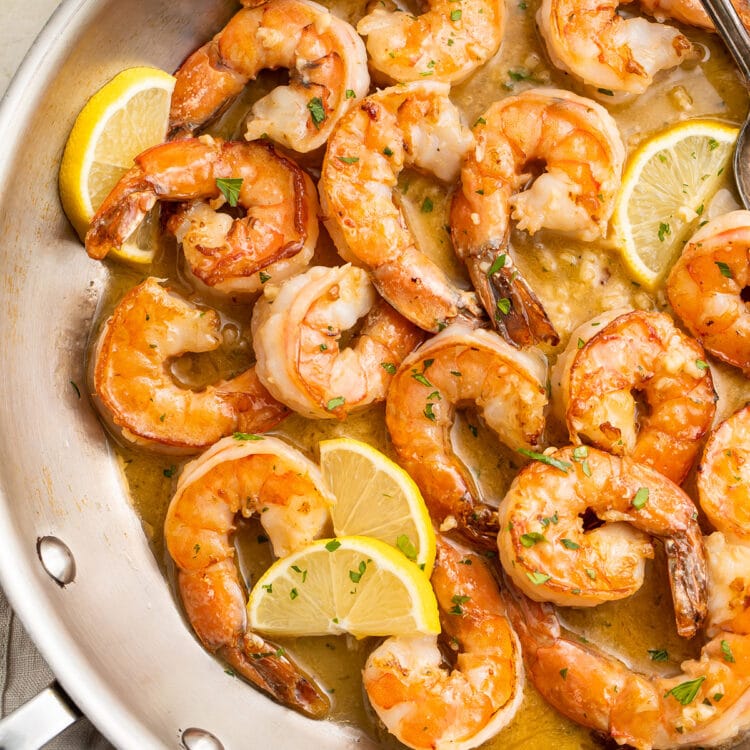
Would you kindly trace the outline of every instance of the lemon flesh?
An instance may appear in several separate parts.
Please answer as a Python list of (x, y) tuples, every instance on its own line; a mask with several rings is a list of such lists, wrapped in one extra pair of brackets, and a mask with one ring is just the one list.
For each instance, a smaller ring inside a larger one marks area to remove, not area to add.
[(436, 599), (427, 577), (399, 551), (381, 541), (365, 537), (351, 536), (314, 542), (289, 556), (279, 559), (260, 578), (252, 589), (247, 606), (250, 625), (253, 630), (272, 636), (301, 636), (351, 634), (357, 637), (439, 633), (440, 629)]
[(661, 282), (679, 255), (686, 241), (705, 218), (704, 213), (710, 200), (726, 180), (738, 129), (714, 120), (688, 120), (665, 129), (642, 143), (628, 161), (613, 215), (614, 237), (627, 268), (635, 280), (652, 290)]
[[(66, 144), (59, 171), (59, 188), (63, 209), (82, 241), (96, 211), (117, 182), (133, 164), (134, 158), (144, 150), (163, 141), (166, 136), (171, 96), (175, 81), (174, 77), (158, 69), (147, 67), (138, 67), (122, 71), (90, 98), (77, 117)], [(152, 260), (155, 252), (154, 237), (157, 223), (152, 217), (124, 246), (113, 253), (125, 261), (147, 263)]]
[(336, 499), (332, 512), (334, 532), (338, 536), (356, 535), (373, 537), (397, 548), (420, 567), (429, 578), (435, 560), (435, 535), (427, 507), (416, 484), (404, 470), (379, 451), (365, 443), (348, 438), (340, 438), (320, 442), (320, 461), (323, 474)]

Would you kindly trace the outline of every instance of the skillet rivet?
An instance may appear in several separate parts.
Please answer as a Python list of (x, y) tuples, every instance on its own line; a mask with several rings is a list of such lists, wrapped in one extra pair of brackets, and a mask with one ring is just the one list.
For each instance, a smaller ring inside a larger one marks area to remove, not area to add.
[(203, 729), (191, 727), (185, 730), (182, 734), (182, 743), (187, 750), (224, 750), (222, 743), (211, 733)]
[(75, 579), (76, 571), (75, 561), (72, 552), (66, 544), (56, 537), (52, 536), (45, 536), (37, 539), (37, 553), (44, 569), (61, 587), (70, 583)]

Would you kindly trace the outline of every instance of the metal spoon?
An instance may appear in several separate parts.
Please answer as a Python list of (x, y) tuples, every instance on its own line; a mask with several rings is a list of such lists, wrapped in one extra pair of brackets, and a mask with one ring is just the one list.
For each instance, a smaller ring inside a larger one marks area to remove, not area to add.
[[(700, 0), (703, 6), (731, 54), (743, 77), (745, 85), (750, 89), (750, 34), (742, 22), (730, 0)], [(750, 209), (750, 113), (740, 131), (735, 149), (733, 163), (735, 179), (740, 198), (746, 209)]]

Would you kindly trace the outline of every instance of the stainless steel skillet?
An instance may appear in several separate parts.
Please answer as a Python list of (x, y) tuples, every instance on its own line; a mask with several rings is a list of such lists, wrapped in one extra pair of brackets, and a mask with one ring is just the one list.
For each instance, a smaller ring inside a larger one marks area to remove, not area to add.
[[(88, 259), (62, 213), (57, 199), (57, 167), (70, 126), (87, 97), (121, 69), (138, 64), (151, 64), (170, 70), (234, 12), (235, 4), (226, 0), (67, 0), (62, 3), (34, 45), (0, 105), (0, 447), (0, 582), (33, 639), (71, 697), (118, 749), (179, 748), (184, 731), (193, 726), (210, 731), (226, 748), (367, 747), (371, 744), (346, 727), (312, 722), (271, 702), (228, 674), (201, 648), (184, 625), (128, 499), (116, 463), (85, 392), (83, 361), (88, 332), (107, 270)], [(73, 581), (62, 587), (45, 571), (38, 553), (38, 541), (51, 537), (65, 543), (75, 564)]]

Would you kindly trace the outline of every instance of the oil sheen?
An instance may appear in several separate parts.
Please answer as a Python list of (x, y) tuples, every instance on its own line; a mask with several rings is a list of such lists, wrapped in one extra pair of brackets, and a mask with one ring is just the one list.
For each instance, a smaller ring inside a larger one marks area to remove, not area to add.
[[(533, 237), (514, 231), (511, 247), (521, 271), (538, 295), (562, 338), (559, 348), (546, 350), (551, 365), (573, 329), (597, 313), (614, 308), (666, 309), (663, 290), (651, 295), (632, 281), (608, 241), (580, 243), (542, 232)], [(616, 119), (629, 152), (654, 130), (684, 119), (705, 115), (738, 125), (747, 110), (747, 97), (723, 47), (713, 35), (685, 27), (684, 31), (703, 52), (700, 60), (661, 76), (642, 96), (618, 105), (602, 101)], [(629, 600), (584, 610), (562, 611), (563, 623), (580, 638), (598, 644), (641, 671), (678, 672), (680, 660), (697, 654), (700, 642), (687, 642), (675, 635), (665, 561), (659, 555), (649, 564), (645, 586)], [(536, 3), (509, 1), (505, 39), (500, 52), (450, 94), (470, 125), (494, 101), (533, 86), (552, 86), (576, 90), (576, 84), (548, 62), (534, 26)], [(184, 386), (196, 388), (246, 368), (253, 360), (249, 329), (252, 301), (209, 298), (189, 287), (174, 243), (165, 239), (149, 274), (164, 278), (193, 301), (219, 310), (223, 323), (223, 346), (211, 354), (185, 357), (172, 364), (172, 375)], [(344, 637), (287, 639), (280, 644), (317, 675), (331, 695), (334, 720), (354, 725), (385, 747), (399, 747), (376, 722), (363, 694), (359, 671), (375, 642)], [(165, 575), (172, 576), (163, 543), (162, 526), (174, 484), (185, 459), (157, 455), (114, 444), (134, 506)], [(468, 286), (466, 275), (454, 256), (446, 229), (451, 186), (441, 185), (425, 175), (407, 172), (400, 177), (399, 197), (421, 247), (432, 255), (459, 284)], [(561, 750), (602, 747), (599, 737), (559, 715), (527, 684), (524, 702), (514, 721), (485, 747), (532, 750), (553, 747)], [(498, 504), (520, 465), (519, 458), (503, 448), (472, 412), (462, 414), (454, 430), (454, 443), (488, 502)], [(274, 431), (316, 460), (319, 440), (340, 436), (357, 437), (389, 453), (382, 405), (343, 421), (313, 421), (292, 415)], [(239, 566), (249, 588), (273, 559), (261, 527), (251, 521), (242, 524), (236, 536)], [(210, 130), (227, 138), (241, 137), (243, 116), (252, 102), (283, 79), (276, 73), (263, 74)], [(745, 379), (729, 368), (712, 362), (720, 397), (718, 417), (723, 418), (750, 398)], [(144, 277), (112, 261), (110, 283), (99, 309), (99, 321), (104, 320), (121, 296)], [(364, 3), (336, 0), (330, 5), (337, 14), (354, 23), (364, 12)], [(331, 265), (340, 262), (323, 230), (315, 262)], [(322, 153), (300, 157), (300, 162), (316, 178)], [(547, 435), (549, 445), (566, 441), (561, 426), (551, 423)], [(728, 178), (721, 198), (729, 211), (735, 199)], [(434, 209), (428, 215), (418, 210), (428, 196)], [(656, 651), (667, 651), (668, 660), (653, 661)], [(691, 478), (684, 486), (692, 493)]]

